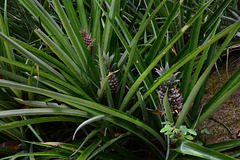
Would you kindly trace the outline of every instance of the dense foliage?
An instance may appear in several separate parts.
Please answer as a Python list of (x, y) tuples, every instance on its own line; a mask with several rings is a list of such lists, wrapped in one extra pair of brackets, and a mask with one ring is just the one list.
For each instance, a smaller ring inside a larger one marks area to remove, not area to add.
[(130, 159), (234, 159), (240, 154), (239, 150), (230, 156), (220, 152), (240, 146), (240, 139), (222, 142), (205, 147), (197, 135), (197, 127), (213, 112), (236, 90), (240, 87), (240, 69), (237, 70), (204, 107), (201, 103), (211, 69), (225, 50), (240, 43), (240, 38), (236, 35), (239, 31), (240, 25), (240, 2), (236, 0), (206, 0), (191, 1), (143, 0), (137, 1), (119, 0), (70, 0), (66, 1), (52, 0), (1, 0), (0, 5), (0, 123), (0, 142), (5, 145), (11, 143), (10, 147), (0, 147), (0, 158), (5, 159), (20, 157), (27, 159)]

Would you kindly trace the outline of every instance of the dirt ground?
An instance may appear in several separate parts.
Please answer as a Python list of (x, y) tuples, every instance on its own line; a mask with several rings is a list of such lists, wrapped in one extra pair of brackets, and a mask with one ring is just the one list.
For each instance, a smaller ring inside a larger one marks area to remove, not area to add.
[[(199, 133), (200, 138), (201, 138), (205, 145), (206, 145), (223, 141), (230, 140), (232, 135), (232, 134), (236, 133), (237, 130), (240, 125), (240, 88), (239, 88), (213, 113), (211, 114), (209, 118), (204, 121), (199, 127), (199, 131), (205, 128), (211, 133), (208, 135)], [(228, 69), (226, 69), (226, 61), (227, 61), (226, 57), (222, 57), (222, 61), (218, 61), (217, 68), (218, 66), (218, 72), (215, 68), (212, 72), (209, 78), (206, 91), (201, 104), (205, 104), (220, 88), (228, 79), (240, 66), (240, 51), (236, 52), (229, 55), (228, 65)]]

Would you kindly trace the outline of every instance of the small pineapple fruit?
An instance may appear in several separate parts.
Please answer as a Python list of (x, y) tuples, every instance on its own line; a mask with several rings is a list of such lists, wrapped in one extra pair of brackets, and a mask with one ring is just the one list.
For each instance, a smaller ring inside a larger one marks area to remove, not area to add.
[[(180, 81), (176, 79), (176, 77), (179, 72), (175, 73), (170, 76), (160, 84), (160, 90), (158, 92), (159, 98), (160, 98), (162, 102), (167, 89), (168, 87), (168, 95), (167, 95), (169, 103), (170, 106), (172, 111), (177, 111), (181, 109), (182, 107), (182, 99), (183, 101), (182, 95), (183, 94), (179, 93), (179, 89), (177, 87), (177, 83)], [(161, 77), (169, 68), (168, 62), (165, 67), (166, 68), (161, 67), (160, 69), (156, 69), (156, 71)]]
[[(92, 37), (91, 39), (91, 34), (88, 34), (83, 28), (82, 30), (81, 28), (80, 33), (83, 39), (86, 46), (87, 48), (93, 41)], [(92, 44), (90, 50), (90, 52), (92, 48)]]
[(117, 72), (115, 71), (116, 72), (112, 72), (112, 67), (115, 66), (111, 63), (113, 62), (114, 55), (113, 53), (110, 57), (108, 52), (107, 55), (104, 51), (103, 53), (103, 61), (105, 65), (106, 72), (109, 76), (108, 82), (112, 96), (113, 95), (114, 97), (118, 88), (118, 79), (115, 73)]

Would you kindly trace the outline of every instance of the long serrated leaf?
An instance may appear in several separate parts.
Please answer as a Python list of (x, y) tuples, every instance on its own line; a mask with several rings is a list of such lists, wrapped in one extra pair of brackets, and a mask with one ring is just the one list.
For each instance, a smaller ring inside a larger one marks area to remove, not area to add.
[(61, 122), (65, 121), (72, 122), (81, 122), (85, 120), (83, 119), (82, 119), (75, 117), (58, 116), (53, 116), (51, 117), (46, 117), (34, 118), (28, 119), (17, 121), (6, 123), (0, 125), (0, 131), (7, 130), (14, 128), (15, 128), (31, 124), (45, 123), (48, 122)]
[[(24, 135), (22, 134), (20, 130), (16, 128), (12, 128), (12, 129), (2, 131), (3, 133), (4, 134), (14, 140), (21, 140), (25, 139)], [(0, 119), (0, 124), (3, 125), (6, 123), (7, 122), (5, 122), (1, 120)]]
[[(7, 7), (6, 9), (7, 2), (6, 4), (7, 0), (5, 0), (4, 11), (4, 17), (2, 17), (2, 13), (0, 13), (0, 31), (4, 34), (8, 36), (9, 36), (8, 25), (7, 18), (6, 14), (7, 16)], [(12, 50), (10, 46), (6, 44), (8, 43), (4, 42), (4, 44), (5, 50), (7, 54), (7, 58), (9, 58), (11, 60), (15, 60), (15, 58)], [(11, 65), (11, 69), (13, 73), (16, 73), (16, 67), (15, 67)]]
[(91, 132), (85, 139), (82, 143), (78, 148), (71, 156), (77, 153), (83, 146), (84, 145), (89, 141), (87, 140), (89, 140), (94, 136), (101, 130), (112, 125), (107, 124), (104, 124), (99, 127), (91, 131)]
[[(116, 14), (116, 20), (120, 26), (124, 33), (128, 42), (129, 44), (130, 42), (130, 47), (127, 44), (125, 40), (119, 31), (114, 25), (114, 24), (111, 20), (107, 15), (106, 16), (111, 24), (115, 32), (118, 36), (119, 40), (120, 39), (126, 50), (126, 51), (122, 57), (119, 61), (118, 66), (119, 67), (121, 67), (121, 63), (122, 64), (124, 63), (122, 62), (126, 60), (121, 60), (121, 59), (125, 59), (127, 58), (127, 54), (130, 53), (130, 48), (132, 46), (133, 40), (131, 43), (132, 38), (125, 25), (118, 14)], [(137, 69), (139, 72), (140, 75), (144, 70), (145, 69), (143, 60), (140, 56), (138, 52), (139, 52), (137, 48), (136, 49), (136, 58), (134, 55), (134, 63), (137, 68)], [(145, 22), (143, 25), (142, 30), (139, 31), (138, 34), (139, 35), (146, 29), (147, 25), (151, 20), (157, 12), (163, 5), (165, 2), (164, 0), (163, 2), (158, 5), (158, 6), (150, 16)], [(150, 81), (146, 78), (144, 81), (146, 85), (147, 89), (151, 84)], [(98, 4), (99, 6), (106, 15), (105, 11), (102, 9), (101, 5)], [(120, 99), (117, 101), (121, 102), (122, 97), (117, 98)], [(121, 90), (118, 92), (122, 92)], [(122, 86), (124, 86), (123, 84)], [(123, 87), (122, 88), (123, 90)]]
[(137, 94), (138, 99), (140, 103), (140, 106), (142, 111), (143, 121), (145, 121), (148, 125), (149, 123), (149, 117), (147, 111), (146, 106), (141, 93), (142, 92), (138, 91)]
[[(105, 43), (102, 46), (104, 52), (108, 52), (111, 44), (112, 32), (113, 30), (111, 25), (110, 22), (107, 22), (110, 20), (106, 19), (108, 20), (106, 21), (103, 33), (102, 40)], [(114, 19), (117, 12), (117, 6), (119, 5), (119, 1), (117, 0), (112, 0), (111, 3), (111, 7), (108, 9), (110, 10), (109, 13), (109, 17), (112, 21)]]
[(82, 28), (84, 28), (88, 33), (89, 26), (88, 28), (88, 23), (87, 19), (88, 19), (86, 14), (84, 4), (82, 0), (78, 0), (77, 3), (79, 13), (79, 17), (81, 24)]
[(17, 154), (10, 156), (2, 158), (0, 159), (3, 160), (12, 158), (16, 158), (15, 159), (19, 157), (34, 156), (40, 156), (38, 157), (44, 156), (42, 157), (47, 156), (57, 156), (66, 158), (70, 157), (68, 156), (70, 155), (62, 152), (54, 151), (50, 151), (50, 152), (48, 151), (44, 151), (46, 152), (41, 152), (27, 153)]
[(41, 67), (45, 69), (47, 71), (51, 73), (64, 80), (65, 78), (50, 66), (32, 54), (24, 48), (18, 44), (2, 33), (0, 31), (0, 38), (2, 39), (11, 46), (26, 57), (35, 62)]
[[(198, 63), (196, 70), (195, 69), (194, 74), (191, 80), (191, 82), (189, 88), (193, 88), (193, 87), (195, 84), (198, 78), (203, 65), (207, 56), (208, 52), (210, 48), (209, 46), (207, 49), (205, 49), (201, 57), (201, 58)], [(220, 19), (219, 19), (212, 30), (211, 35), (210, 33), (209, 38), (212, 38), (215, 34), (220, 23)]]
[(15, 98), (13, 97), (14, 100), (19, 103), (24, 105), (33, 107), (48, 108), (69, 108), (70, 110), (70, 107), (64, 104), (59, 104), (55, 102), (47, 102), (43, 101), (31, 100), (25, 100), (17, 98)]
[[(149, 134), (146, 134), (144, 130), (144, 133), (143, 130), (136, 126), (137, 123), (133, 124), (128, 122), (128, 121), (121, 119), (123, 118), (112, 117), (114, 116), (109, 116), (105, 118), (106, 120), (131, 132), (136, 135), (144, 141), (148, 146), (152, 148), (156, 155), (158, 155), (158, 157), (164, 157), (164, 155), (162, 151), (158, 148), (150, 141), (149, 140)], [(102, 112), (94, 110), (96, 111), (93, 112), (93, 110), (89, 108), (84, 108), (80, 107), (76, 104), (68, 102), (71, 105), (77, 108), (81, 108), (86, 111), (96, 115), (104, 114)], [(165, 143), (161, 137), (157, 137), (157, 138), (160, 142), (163, 147), (164, 149), (165, 147)], [(144, 128), (146, 128), (143, 125), (141, 126)], [(158, 135), (154, 135), (155, 138)]]
[(222, 153), (218, 152), (215, 151), (205, 147), (199, 145), (192, 142), (181, 139), (179, 141), (178, 139), (176, 146), (178, 147), (174, 150), (181, 153), (194, 156), (210, 160), (235, 160), (235, 158), (233, 158)]
[[(133, 39), (131, 43), (131, 49), (129, 53), (128, 61), (125, 69), (125, 73), (124, 73), (121, 85), (121, 94), (124, 91), (126, 82), (127, 82), (127, 77), (131, 67), (133, 63), (134, 57), (137, 53), (135, 51), (137, 48), (137, 44), (140, 37), (146, 27), (149, 23), (152, 17), (150, 16), (147, 20), (147, 16), (149, 11), (150, 10), (153, 3), (153, 0), (151, 0), (148, 5), (147, 9), (142, 20), (141, 24), (139, 28), (139, 30), (136, 35)], [(125, 110), (127, 106), (126, 103), (127, 100), (131, 98), (133, 94), (132, 92), (132, 95), (129, 95), (129, 91), (128, 93), (122, 101), (122, 98), (118, 98), (120, 99), (118, 100), (122, 102), (119, 109), (121, 110)], [(160, 9), (165, 2), (164, 0), (163, 2), (159, 4), (158, 9)], [(143, 65), (142, 68), (145, 68)], [(141, 61), (141, 59), (138, 60)], [(134, 93), (136, 91), (135, 89)], [(154, 15), (153, 13), (152, 15)]]
[(208, 148), (212, 149), (216, 151), (220, 151), (218, 152), (224, 151), (240, 146), (240, 139), (235, 139), (233, 140), (223, 141), (218, 143), (214, 143), (206, 146)]
[[(39, 136), (39, 132), (38, 134), (36, 130), (34, 127), (33, 128), (31, 124), (27, 124), (28, 128), (32, 131), (33, 135), (37, 136), (36, 137), (40, 142), (44, 142), (40, 135)], [(25, 120), (28, 120), (26, 116), (23, 116), (24, 121)], [(15, 122), (16, 122), (16, 121), (15, 120)], [(31, 158), (30, 157), (30, 159), (31, 159)]]
[[(3, 34), (8, 35), (9, 35), (8, 23), (7, 16), (7, 0), (5, 0), (4, 9), (4, 16), (3, 18), (1, 12), (0, 15), (0, 30)], [(4, 45), (3, 49), (6, 54), (5, 56), (9, 59), (13, 61), (15, 60), (15, 55), (14, 57), (13, 49), (7, 44), (8, 43), (4, 41), (3, 45)], [(22, 93), (20, 91), (13, 89), (12, 90), (15, 94), (17, 96), (20, 98), (22, 97)], [(16, 74), (17, 72), (16, 66), (10, 65), (11, 69), (12, 72)]]
[[(41, 23), (44, 28), (48, 33), (50, 35), (54, 35), (52, 37), (55, 42), (56, 43), (69, 55), (74, 57), (75, 55), (75, 59), (78, 60), (75, 53), (73, 49), (65, 37), (64, 34), (60, 28), (57, 24), (53, 19), (51, 15), (45, 10), (37, 0), (19, 0), (30, 13), (31, 13), (37, 20), (39, 16), (41, 20)], [(80, 65), (80, 62), (79, 63)]]
[(205, 32), (207, 32), (210, 27), (214, 24), (214, 22), (218, 20), (218, 17), (221, 17), (223, 12), (226, 8), (231, 2), (233, 0), (224, 0), (216, 10), (212, 15), (203, 26), (202, 26), (200, 35), (203, 36)]
[(92, 144), (88, 146), (77, 159), (78, 160), (86, 160), (89, 156), (90, 154), (94, 152), (94, 151), (102, 142), (102, 140), (100, 139), (95, 140), (93, 143), (90, 143)]
[[(189, 84), (192, 74), (193, 67), (194, 63), (195, 57), (192, 59), (184, 65), (183, 75), (182, 80), (181, 91), (184, 98), (187, 98), (188, 94), (189, 94), (188, 91), (191, 91), (192, 88), (190, 88)], [(201, 24), (202, 22), (203, 12), (194, 23), (190, 39), (190, 43), (188, 51), (190, 52), (196, 48), (197, 47), (200, 35)], [(198, 9), (200, 9), (200, 8), (205, 1), (206, 0), (200, 0), (199, 2)]]
[(120, 139), (124, 138), (132, 134), (128, 132), (126, 133), (125, 133), (117, 137), (110, 140), (102, 146), (100, 147), (91, 154), (92, 155), (87, 158), (90, 159), (91, 159), (101, 152), (108, 147)]
[(73, 135), (72, 141), (73, 140), (74, 140), (77, 133), (81, 128), (88, 124), (93, 122), (98, 121), (105, 118), (107, 116), (105, 115), (100, 115), (90, 118), (79, 125), (75, 131)]
[(160, 29), (159, 34), (158, 32), (157, 38), (153, 44), (153, 45), (150, 50), (148, 55), (147, 56), (145, 60), (147, 65), (151, 63), (152, 59), (153, 60), (162, 44), (164, 38), (163, 34), (164, 35), (167, 33), (168, 29), (172, 23), (171, 23), (175, 17), (179, 8), (181, 4), (180, 3), (176, 3), (171, 11), (172, 12), (168, 15), (166, 20), (164, 24)]
[(171, 123), (175, 122), (173, 121), (172, 112), (169, 104), (168, 97), (168, 89), (167, 89), (164, 96), (163, 100), (163, 104), (166, 114), (167, 120)]
[[(205, 49), (212, 44), (225, 35), (233, 29), (237, 27), (238, 25), (238, 23), (235, 23), (216, 35), (207, 42), (200, 47), (197, 48), (193, 51), (189, 53), (184, 57), (180, 60), (174, 65), (158, 79), (147, 92), (143, 95), (144, 99), (146, 98), (169, 76), (175, 72), (188, 61), (193, 57), (200, 53), (201, 51)], [(142, 82), (142, 78), (146, 76), (151, 70), (154, 66), (149, 66), (146, 70), (138, 79), (132, 87), (136, 87)], [(132, 113), (136, 108), (139, 104), (139, 102), (137, 102), (131, 109), (129, 112)], [(158, 60), (157, 57), (156, 60)], [(161, 56), (160, 54), (159, 56)]]
[(65, 115), (81, 117), (86, 117), (90, 116), (86, 112), (74, 109), (55, 108), (54, 108), (40, 108), (36, 109), (24, 109), (8, 110), (2, 111), (0, 112), (0, 116), (1, 118), (8, 117), (18, 116), (29, 115), (61, 115)]
[[(108, 82), (109, 77), (105, 75), (109, 73), (106, 73), (106, 69), (105, 65), (107, 64), (104, 64), (104, 59), (103, 54), (100, 47), (100, 43), (98, 43), (98, 52), (99, 60), (99, 64), (101, 76), (102, 80), (103, 79), (101, 83), (101, 86), (99, 94), (101, 96), (99, 97), (101, 100), (101, 97), (103, 94), (104, 89), (106, 92), (107, 99), (108, 103), (109, 106), (113, 108), (114, 106), (114, 104), (112, 96)], [(108, 52), (107, 54), (109, 54)], [(104, 86), (105, 84), (105, 88)], [(106, 88), (106, 91), (105, 89)]]
[[(71, 1), (62, 1), (66, 10), (66, 14), (67, 13), (69, 19), (74, 31), (76, 32), (74, 33), (79, 32), (80, 28), (80, 24), (79, 19), (74, 9), (73, 4)], [(79, 2), (78, 0), (77, 2)]]
[[(28, 82), (27, 78), (24, 77), (13, 73), (14, 72), (5, 71), (7, 70), (0, 69), (0, 74), (1, 74), (8, 78), (12, 80), (14, 80), (18, 82), (20, 82), (24, 84), (27, 84)], [(37, 83), (35, 82), (33, 82), (34, 86), (37, 86)], [(42, 88), (42, 85), (38, 85), (41, 86)]]
[(10, 38), (13, 40), (23, 47), (36, 56), (43, 58), (43, 60), (47, 63), (51, 62), (51, 64), (54, 64), (55, 66), (60, 68), (67, 73), (73, 76), (74, 75), (66, 65), (58, 60), (52, 56), (51, 56), (45, 52), (43, 52), (43, 51), (36, 48), (22, 41), (12, 37)]
[[(0, 79), (0, 86), (7, 87), (11, 87), (19, 89), (44, 95), (64, 101), (71, 103), (76, 107), (80, 109), (88, 110), (91, 113), (96, 114), (100, 114), (100, 113), (104, 114), (108, 114), (130, 122), (129, 124), (132, 124), (140, 126), (150, 133), (160, 141), (164, 148), (165, 146), (165, 145), (164, 141), (160, 135), (149, 126), (145, 124), (141, 121), (135, 117), (129, 115), (123, 112), (102, 105), (82, 99), (76, 97), (68, 96), (70, 95), (65, 95), (51, 91), (39, 88), (28, 86), (21, 84)], [(114, 122), (112, 118), (105, 118), (110, 120), (110, 121)], [(140, 137), (146, 140), (146, 141), (148, 140), (144, 137)], [(135, 134), (140, 135), (140, 132)], [(79, 105), (74, 105), (74, 104), (78, 104)], [(134, 130), (131, 131), (135, 132)]]
[(230, 96), (235, 90), (239, 89), (240, 85), (240, 69), (238, 69), (234, 74), (221, 88), (210, 100), (206, 105), (206, 110), (204, 107), (204, 110), (199, 118), (198, 124), (202, 122), (212, 113)]
[[(39, 72), (40, 75), (45, 78), (62, 85), (63, 86), (64, 86), (77, 93), (78, 94), (79, 94), (89, 100), (93, 100), (82, 90), (84, 89), (82, 89), (77, 85), (74, 86), (69, 83), (66, 83), (68, 82), (62, 80), (51, 74), (50, 74), (43, 72), (40, 68)], [(31, 67), (20, 62), (16, 61), (10, 61), (9, 59), (2, 57), (0, 57), (0, 59), (1, 61), (9, 63), (17, 66), (25, 70), (30, 71), (31, 71)], [(20, 80), (24, 77), (21, 78), (21, 76), (16, 75), (14, 76), (18, 78), (18, 80)], [(67, 75), (62, 72), (62, 74), (65, 76), (63, 77), (67, 77)], [(33, 72), (36, 74), (38, 74), (37, 72)], [(25, 81), (23, 80), (24, 81), (19, 81), (21, 82)], [(10, 74), (9, 76), (11, 76)], [(71, 76), (70, 78), (72, 78)], [(74, 82), (73, 84), (75, 84)]]
[(87, 86), (87, 81), (83, 76), (83, 72), (86, 72), (78, 66), (73, 60), (73, 59), (66, 54), (60, 47), (56, 44), (46, 35), (40, 30), (38, 29), (36, 29), (35, 32), (48, 46), (49, 44), (49, 46), (52, 50), (68, 67), (71, 68), (72, 71), (75, 75), (76, 78), (77, 76), (79, 80), (86, 86)]
[[(32, 68), (32, 69), (28, 78), (28, 85), (32, 86), (33, 82), (33, 72), (35, 68), (35, 64)], [(29, 92), (28, 93), (28, 99), (32, 100), (33, 98), (34, 100), (34, 94)]]
[(210, 0), (210, 1), (202, 6), (198, 11), (186, 24), (172, 39), (169, 43), (158, 55), (154, 60), (149, 66), (141, 75), (132, 86), (129, 90), (123, 101), (121, 105), (121, 108), (125, 108), (129, 102), (131, 98), (135, 92), (136, 90), (145, 78), (151, 71), (159, 61), (164, 55), (181, 36), (190, 26), (201, 14), (207, 7), (207, 6), (211, 4), (209, 3), (213, 0)]
[(87, 65), (87, 61), (86, 54), (88, 54), (87, 51), (84, 41), (80, 38), (81, 39), (78, 39), (70, 23), (69, 22), (67, 17), (61, 6), (59, 1), (58, 0), (54, 0), (52, 1), (57, 12), (69, 37), (76, 52), (77, 57), (78, 57), (82, 67), (85, 72), (88, 72), (89, 70)]
[[(228, 87), (224, 87), (223, 85), (221, 93), (219, 92), (216, 94), (214, 96), (207, 104), (214, 103), (212, 102), (216, 103), (212, 106), (211, 107), (209, 106), (205, 108), (204, 109), (200, 117), (199, 118), (199, 122), (197, 122), (198, 124), (204, 120), (208, 116), (226, 99), (229, 95), (230, 94), (238, 88), (240, 84), (237, 80), (240, 76), (238, 75), (240, 71), (240, 69), (239, 68), (232, 77), (231, 80), (229, 78), (228, 82), (232, 82)], [(195, 97), (197, 93), (200, 88), (200, 87), (207, 76), (210, 72), (211, 68), (212, 68), (224, 49), (230, 41), (234, 36), (239, 29), (240, 27), (240, 19), (236, 24), (236, 25), (223, 43), (218, 51), (215, 56), (211, 63), (205, 71), (203, 75), (201, 77), (196, 85), (197, 91), (195, 90), (193, 90), (194, 94), (191, 94), (191, 96)], [(180, 114), (180, 117), (184, 117), (186, 116), (186, 112), (183, 112), (183, 115)], [(178, 126), (183, 123), (182, 119), (180, 120), (179, 118)], [(183, 110), (187, 111), (189, 108), (190, 102), (187, 107)], [(207, 109), (209, 109), (210, 110), (206, 112)]]

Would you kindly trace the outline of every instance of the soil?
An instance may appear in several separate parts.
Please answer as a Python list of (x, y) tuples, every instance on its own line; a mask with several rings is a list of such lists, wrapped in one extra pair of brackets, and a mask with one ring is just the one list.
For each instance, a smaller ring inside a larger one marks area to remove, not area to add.
[[(199, 131), (205, 128), (211, 133), (209, 134), (203, 133), (199, 133), (200, 137), (204, 143), (206, 145), (223, 141), (231, 140), (233, 134), (237, 135), (236, 134), (240, 125), (240, 88), (238, 88), (223, 104), (219, 106), (219, 108), (215, 110), (215, 112), (210, 115), (209, 118), (204, 121), (199, 127)], [(228, 65), (227, 60), (225, 56), (220, 63), (219, 61), (217, 66), (218, 72), (215, 67), (210, 75), (206, 90), (202, 102), (203, 105), (207, 103), (211, 98), (221, 87), (228, 79), (240, 66), (240, 56), (239, 52), (235, 53), (229, 55)], [(228, 69), (225, 67), (228, 66)]]

